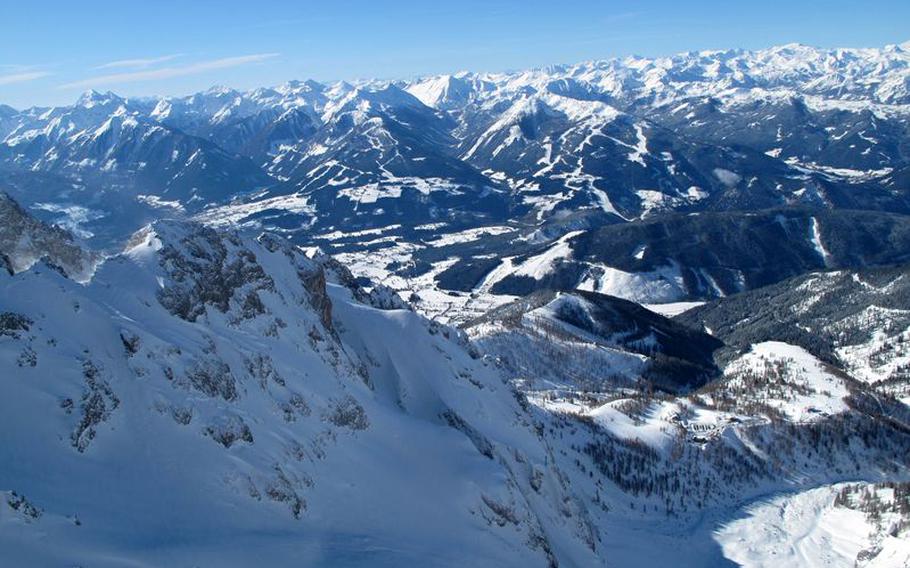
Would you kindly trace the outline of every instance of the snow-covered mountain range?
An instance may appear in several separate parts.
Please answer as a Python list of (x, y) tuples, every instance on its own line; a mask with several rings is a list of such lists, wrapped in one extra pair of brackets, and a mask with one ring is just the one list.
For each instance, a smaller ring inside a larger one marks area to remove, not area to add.
[[(797, 203), (906, 211), (907, 121), (910, 98), (910, 47), (906, 44), (878, 49), (822, 50), (794, 44), (756, 52), (732, 51), (698, 52), (657, 59), (626, 58), (510, 73), (464, 73), (399, 82), (321, 83), (306, 81), (243, 92), (219, 87), (183, 98), (129, 99), (90, 91), (70, 107), (5, 110), (0, 117), (0, 158), (5, 169), (43, 172), (102, 186), (129, 180), (127, 200), (195, 212), (241, 198), (244, 202), (219, 213), (236, 221), (263, 222), (290, 229), (314, 223), (322, 228), (340, 222), (371, 227), (405, 213), (424, 222), (526, 215), (533, 220), (590, 207), (618, 220), (647, 216), (663, 210), (736, 209)], [(78, 187), (69, 197), (78, 201)]]
[[(876, 49), (820, 49), (792, 44), (760, 51), (711, 51), (651, 59), (633, 57), (508, 73), (462, 73), (404, 81), (321, 84), (310, 80), (244, 92), (219, 87), (189, 96), (152, 99), (123, 98), (111, 93), (88, 92), (72, 106), (0, 113), (0, 185), (41, 219), (64, 225), (99, 246), (115, 249), (138, 228), (159, 217), (195, 218), (209, 224), (275, 230), (301, 243), (369, 259), (371, 275), (401, 279), (399, 288), (422, 295), (431, 314), (449, 313), (463, 320), (509, 298), (465, 302), (457, 293), (498, 284), (499, 295), (546, 287), (540, 282), (511, 283), (530, 273), (516, 268), (515, 253), (550, 244), (575, 265), (559, 276), (560, 284), (616, 293), (603, 278), (649, 282), (656, 278), (670, 281), (625, 296), (655, 302), (715, 295), (755, 286), (741, 266), (728, 266), (727, 274), (672, 262), (629, 272), (624, 253), (606, 258), (596, 251), (574, 259), (575, 245), (557, 240), (574, 231), (588, 231), (573, 242), (597, 239), (595, 231), (641, 219), (658, 219), (675, 212), (724, 212), (732, 217), (758, 209), (791, 208), (910, 213), (907, 139), (910, 113), (910, 46), (905, 44)], [(827, 231), (823, 221), (809, 221), (807, 243), (824, 248)], [(834, 238), (853, 238), (849, 220)], [(359, 275), (366, 275), (357, 257), (348, 262)], [(803, 258), (801, 270), (817, 262)]]
[(900, 566), (910, 562), (910, 378), (910, 43), (875, 49), (817, 49), (800, 45), (609, 60), (506, 73), (461, 73), (403, 81), (297, 82), (244, 92), (220, 87), (185, 97), (133, 98), (89, 91), (72, 106), (18, 110), (0, 105), (0, 565), (158, 566), (162, 565), (481, 566), (799, 565), (806, 559), (833, 566)]

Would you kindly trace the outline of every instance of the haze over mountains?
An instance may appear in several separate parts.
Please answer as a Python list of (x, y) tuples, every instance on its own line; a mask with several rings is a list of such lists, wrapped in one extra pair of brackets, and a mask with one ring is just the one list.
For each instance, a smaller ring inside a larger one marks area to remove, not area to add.
[[(633, 57), (509, 73), (462, 73), (391, 82), (297, 82), (244, 92), (218, 87), (186, 97), (132, 99), (90, 91), (69, 107), (0, 110), (0, 551), (0, 561), (20, 565), (338, 565), (690, 566), (816, 562), (823, 565), (898, 566), (910, 561), (910, 350), (910, 302), (910, 43), (867, 49), (820, 49), (794, 44), (757, 51), (710, 51), (653, 59)], [(776, 534), (755, 530), (778, 517)]]

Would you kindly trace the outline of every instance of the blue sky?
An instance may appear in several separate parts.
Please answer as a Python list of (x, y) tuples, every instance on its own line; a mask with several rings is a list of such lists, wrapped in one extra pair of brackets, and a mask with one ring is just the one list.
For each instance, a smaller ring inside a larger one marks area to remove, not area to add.
[(409, 2), (398, 0), (249, 1), (227, 0), (109, 0), (55, 1), (27, 0), (6, 3), (2, 10), (3, 36), (0, 46), (0, 102), (19, 107), (70, 103), (89, 87), (129, 95), (187, 94), (218, 84), (241, 88), (278, 84), (290, 79), (408, 78), (416, 75), (464, 70), (495, 71), (634, 54), (652, 56), (691, 50), (736, 47), (754, 49), (793, 41), (823, 47), (881, 46), (910, 40), (910, 3), (906, 0), (825, 1), (667, 0), (616, 1), (604, 0), (461, 0)]

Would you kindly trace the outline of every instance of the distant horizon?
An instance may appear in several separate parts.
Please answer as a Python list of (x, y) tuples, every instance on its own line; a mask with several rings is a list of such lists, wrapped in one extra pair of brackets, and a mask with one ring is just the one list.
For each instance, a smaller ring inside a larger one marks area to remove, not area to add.
[(870, 0), (860, 5), (851, 0), (806, 1), (766, 0), (760, 3), (732, 3), (719, 0), (694, 0), (684, 3), (662, 0), (562, 0), (557, 7), (544, 0), (463, 0), (438, 6), (404, 0), (338, 0), (330, 4), (276, 0), (201, 2), (160, 0), (152, 5), (104, 0), (76, 4), (62, 0), (38, 0), (4, 6), (5, 35), (0, 60), (0, 101), (17, 109), (67, 105), (90, 87), (131, 97), (183, 96), (220, 83), (242, 91), (303, 77), (325, 82), (347, 79), (398, 80), (464, 70), (492, 73), (636, 55), (650, 58), (685, 52), (736, 48), (750, 51), (790, 43), (837, 47), (878, 47), (907, 41), (910, 4), (904, 0)]
[[(638, 53), (618, 54), (609, 56), (500, 69), (461, 69), (391, 77), (344, 77), (325, 79), (304, 76), (291, 78), (275, 83), (265, 83), (244, 87), (234, 86), (225, 81), (217, 80), (205, 87), (180, 92), (131, 94), (123, 93), (114, 88), (108, 88), (100, 85), (90, 86), (72, 96), (69, 101), (56, 104), (39, 104), (27, 106), (17, 106), (0, 100), (0, 106), (7, 106), (19, 112), (34, 109), (75, 106), (82, 98), (91, 93), (102, 95), (110, 94), (122, 99), (143, 100), (157, 100), (169, 98), (181, 98), (222, 88), (244, 93), (261, 88), (277, 88), (294, 82), (303, 83), (310, 81), (326, 86), (341, 83), (348, 83), (355, 86), (373, 82), (382, 83), (408, 82), (432, 77), (455, 76), (462, 74), (481, 75), (509, 74), (527, 71), (541, 70), (552, 67), (569, 66), (595, 62), (624, 60), (630, 58), (639, 58), (653, 60), (697, 53), (734, 51), (753, 53), (771, 49), (789, 46), (801, 46), (819, 50), (840, 50), (875, 49), (880, 50), (890, 47), (899, 46), (910, 51), (910, 38), (902, 41), (884, 43), (880, 45), (859, 45), (849, 46), (839, 45), (825, 46), (797, 41), (769, 45), (752, 49), (739, 47), (712, 48), (675, 51), (671, 53), (651, 55), (643, 55)], [(0, 87), (2, 89), (4, 76), (0, 75)], [(120, 62), (113, 62), (109, 67)]]

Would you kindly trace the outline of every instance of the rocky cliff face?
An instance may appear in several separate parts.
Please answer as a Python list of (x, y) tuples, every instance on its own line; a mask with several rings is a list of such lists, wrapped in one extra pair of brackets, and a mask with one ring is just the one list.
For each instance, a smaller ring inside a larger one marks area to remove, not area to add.
[(5, 263), (11, 271), (18, 272), (28, 268), (41, 258), (45, 258), (50, 262), (56, 264), (75, 280), (83, 281), (89, 278), (100, 258), (97, 254), (92, 253), (81, 247), (70, 233), (58, 227), (42, 223), (29, 214), (7, 194), (0, 192), (0, 253), (5, 259)]

